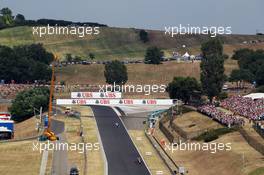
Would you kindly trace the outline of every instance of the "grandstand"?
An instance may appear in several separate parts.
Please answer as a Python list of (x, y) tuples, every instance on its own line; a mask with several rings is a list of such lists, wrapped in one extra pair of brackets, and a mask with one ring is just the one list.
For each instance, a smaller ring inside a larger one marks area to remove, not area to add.
[(16, 94), (27, 89), (32, 88), (32, 85), (22, 84), (0, 84), (0, 98), (7, 99), (11, 99), (15, 98)]
[(240, 116), (232, 114), (227, 113), (218, 109), (213, 105), (204, 105), (200, 107), (199, 106), (198, 111), (199, 111), (204, 114), (219, 122), (220, 123), (229, 127), (236, 125), (240, 125), (238, 126), (244, 125), (245, 122)]
[(248, 97), (234, 96), (223, 100), (220, 104), (220, 106), (233, 112), (237, 115), (239, 115), (247, 118), (251, 120), (262, 120), (264, 117), (264, 98), (258, 99), (253, 100), (255, 99)]

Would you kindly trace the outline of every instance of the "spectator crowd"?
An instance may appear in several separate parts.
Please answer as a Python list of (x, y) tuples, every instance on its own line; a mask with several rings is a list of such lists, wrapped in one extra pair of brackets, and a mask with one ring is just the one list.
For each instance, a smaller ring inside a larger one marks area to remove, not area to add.
[(246, 97), (237, 96), (233, 96), (224, 100), (220, 103), (220, 106), (233, 112), (238, 115), (243, 116), (251, 120), (260, 120), (264, 119), (264, 99), (259, 99), (253, 100), (252, 98)]
[(11, 99), (15, 98), (16, 94), (27, 89), (32, 88), (32, 85), (24, 84), (0, 84), (0, 98), (7, 99)]
[(229, 114), (222, 111), (217, 108), (213, 105), (204, 105), (200, 107), (199, 106), (198, 111), (199, 111), (204, 114), (219, 122), (220, 123), (229, 127), (236, 125), (244, 125), (244, 120), (240, 117), (236, 115), (232, 114)]

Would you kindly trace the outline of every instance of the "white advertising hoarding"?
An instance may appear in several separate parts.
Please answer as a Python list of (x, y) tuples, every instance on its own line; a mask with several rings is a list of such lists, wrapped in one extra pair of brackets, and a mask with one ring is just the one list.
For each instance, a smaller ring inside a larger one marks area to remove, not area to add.
[(122, 98), (122, 94), (119, 92), (71, 92), (71, 98), (78, 99), (87, 99), (85, 98), (91, 99), (108, 98), (114, 99), (117, 98)]
[(173, 100), (171, 99), (57, 99), (56, 101), (57, 105), (173, 105)]

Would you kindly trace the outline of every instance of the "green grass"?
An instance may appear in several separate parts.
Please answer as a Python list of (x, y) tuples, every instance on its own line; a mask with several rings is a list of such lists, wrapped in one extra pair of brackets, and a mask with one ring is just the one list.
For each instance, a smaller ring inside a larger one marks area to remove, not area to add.
[(64, 56), (66, 53), (70, 53), (84, 57), (88, 57), (89, 53), (94, 53), (97, 59), (105, 59), (124, 58), (142, 57), (144, 55), (147, 45), (145, 45), (139, 41), (137, 33), (132, 29), (101, 28), (101, 33), (96, 36), (89, 36), (82, 38), (75, 36), (69, 36), (63, 35), (38, 37), (32, 35), (32, 29), (29, 27), (16, 27), (14, 28), (0, 30), (0, 41), (2, 45), (13, 46), (24, 44), (39, 43), (43, 43), (46, 48), (50, 51), (56, 53), (60, 56)]
[(194, 139), (194, 140), (208, 142), (218, 139), (220, 136), (233, 132), (238, 130), (235, 128), (231, 128), (223, 127), (225, 128), (220, 128), (208, 131), (195, 138)]
[[(44, 47), (48, 49), (51, 52), (55, 53), (60, 57), (64, 57), (66, 53), (70, 53), (76, 55), (87, 58), (89, 53), (94, 53), (97, 59), (101, 60), (116, 59), (134, 59), (143, 58), (147, 47), (155, 45), (163, 49), (166, 56), (171, 56), (173, 51), (177, 51), (183, 54), (183, 53), (187, 51), (191, 54), (198, 54), (200, 51), (200, 46), (202, 42), (209, 39), (208, 36), (203, 35), (195, 35), (177, 36), (173, 38), (164, 35), (164, 31), (148, 31), (150, 40), (149, 42), (145, 44), (140, 41), (137, 30), (129, 28), (100, 28), (100, 34), (95, 36), (87, 36), (83, 38), (73, 35), (56, 35), (39, 37), (35, 35), (33, 36), (31, 27), (21, 26), (23, 27), (17, 27), (0, 30), (0, 41), (1, 45), (14, 46), (24, 44), (39, 43), (43, 43)], [(245, 40), (249, 40), (264, 39), (264, 36), (258, 36), (236, 35), (230, 36), (223, 36), (223, 41), (227, 44), (238, 44)], [(227, 47), (227, 52), (232, 52), (233, 47)], [(189, 47), (183, 49), (182, 47), (183, 43)]]
[(248, 175), (264, 175), (264, 167), (259, 167), (261, 168), (258, 168), (255, 170), (249, 173)]

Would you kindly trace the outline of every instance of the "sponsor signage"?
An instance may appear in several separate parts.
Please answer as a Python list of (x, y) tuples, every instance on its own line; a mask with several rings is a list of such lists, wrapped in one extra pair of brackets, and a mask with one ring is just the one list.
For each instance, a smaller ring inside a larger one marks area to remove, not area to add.
[(78, 99), (87, 99), (85, 98), (91, 99), (108, 98), (114, 99), (117, 98), (122, 98), (122, 94), (119, 92), (71, 92), (71, 98)]
[(171, 99), (57, 99), (56, 101), (57, 105), (173, 105), (173, 100)]
[(1, 113), (0, 114), (0, 120), (10, 120), (11, 119), (11, 115), (12, 114), (3, 112)]

